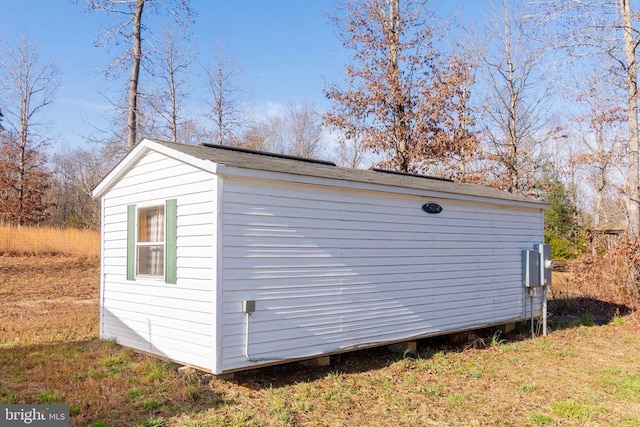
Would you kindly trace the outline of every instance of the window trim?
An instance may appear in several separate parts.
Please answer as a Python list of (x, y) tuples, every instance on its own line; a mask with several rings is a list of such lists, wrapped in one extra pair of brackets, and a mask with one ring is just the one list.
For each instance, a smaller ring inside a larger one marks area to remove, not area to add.
[[(166, 200), (164, 203), (152, 202), (136, 205), (135, 212), (135, 237), (134, 272), (136, 278), (156, 280), (164, 279), (166, 275), (166, 225), (167, 221), (166, 206)], [(162, 241), (152, 242), (140, 242), (140, 217), (141, 211), (146, 210), (153, 209), (158, 208), (162, 209), (162, 220), (163, 230)], [(161, 274), (149, 274), (139, 273), (139, 247), (151, 247), (153, 246), (162, 246), (163, 267)]]
[[(146, 202), (139, 205), (132, 204), (127, 206), (126, 247), (126, 281), (132, 281), (140, 280), (149, 281), (159, 281), (163, 280), (165, 284), (177, 284), (177, 198), (161, 201), (157, 201)], [(164, 206), (164, 262), (162, 275), (157, 275), (137, 274), (137, 248), (141, 246), (147, 246), (156, 245), (156, 242), (138, 242), (138, 237), (139, 223), (138, 225), (139, 211), (142, 209), (147, 209), (160, 206)]]
[(177, 284), (177, 203), (177, 199), (167, 199), (165, 202), (165, 256), (164, 264), (165, 283), (170, 284)]

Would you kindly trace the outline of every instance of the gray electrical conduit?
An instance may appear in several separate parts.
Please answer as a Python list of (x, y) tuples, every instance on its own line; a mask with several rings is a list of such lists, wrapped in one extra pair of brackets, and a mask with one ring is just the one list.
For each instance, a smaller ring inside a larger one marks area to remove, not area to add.
[(247, 361), (252, 362), (276, 361), (279, 361), (287, 359), (286, 357), (282, 357), (260, 358), (254, 358), (250, 356), (249, 351), (249, 326), (251, 313), (246, 311), (245, 332), (245, 343), (244, 347), (245, 347), (244, 355)]
[[(542, 329), (542, 335), (545, 336), (548, 334), (547, 327), (547, 286), (542, 286), (542, 292), (543, 292), (541, 305)], [(529, 298), (530, 302), (530, 312), (531, 334), (532, 339), (535, 337), (534, 324), (534, 297), (532, 294)], [(525, 297), (525, 320), (527, 317), (527, 302)]]

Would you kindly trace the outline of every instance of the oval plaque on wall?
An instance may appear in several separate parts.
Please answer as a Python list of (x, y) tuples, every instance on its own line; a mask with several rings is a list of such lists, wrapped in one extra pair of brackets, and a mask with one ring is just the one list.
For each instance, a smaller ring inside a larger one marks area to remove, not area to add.
[(431, 202), (423, 205), (422, 208), (426, 213), (435, 214), (441, 213), (443, 209), (442, 206), (436, 203)]

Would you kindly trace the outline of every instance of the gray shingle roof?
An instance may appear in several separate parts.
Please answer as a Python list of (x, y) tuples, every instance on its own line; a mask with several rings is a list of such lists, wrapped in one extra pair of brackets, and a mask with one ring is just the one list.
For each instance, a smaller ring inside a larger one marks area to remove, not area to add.
[(376, 171), (347, 168), (295, 159), (278, 157), (265, 153), (236, 151), (214, 146), (199, 146), (179, 144), (152, 139), (152, 141), (196, 158), (209, 161), (231, 167), (292, 174), (306, 176), (392, 186), (396, 187), (486, 198), (537, 205), (541, 208), (548, 206), (542, 202), (496, 189), (474, 184), (460, 183), (415, 176), (392, 174)]

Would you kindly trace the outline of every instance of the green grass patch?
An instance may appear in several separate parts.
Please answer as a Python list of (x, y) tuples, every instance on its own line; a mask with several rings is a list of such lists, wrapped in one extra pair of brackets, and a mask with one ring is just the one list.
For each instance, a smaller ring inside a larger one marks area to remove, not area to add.
[(466, 399), (463, 393), (455, 393), (451, 395), (448, 400), (452, 403), (456, 405), (460, 405), (464, 403)]
[(273, 392), (271, 389), (267, 395), (267, 400), (270, 411), (279, 425), (284, 426), (291, 426), (295, 425), (295, 418), (292, 412), (288, 406), (286, 397), (280, 392)]
[(485, 339), (485, 342), (488, 347), (497, 347), (502, 346), (505, 342), (505, 340), (501, 338), (502, 332), (503, 331), (498, 330), (497, 331), (490, 335), (489, 336), (489, 337)]
[(530, 393), (537, 389), (536, 385), (532, 384), (524, 384), (519, 387), (518, 388), (518, 392), (523, 393)]
[(482, 372), (478, 371), (473, 371), (469, 373), (469, 376), (475, 379), (479, 379), (482, 378), (483, 375)]
[(256, 420), (249, 412), (244, 410), (239, 410), (241, 411), (234, 412), (230, 418), (226, 420), (224, 425), (228, 425), (230, 427), (235, 427), (256, 426), (260, 425), (259, 420)]
[(530, 424), (537, 425), (549, 425), (554, 423), (554, 419), (553, 416), (535, 411), (529, 414), (528, 420)]
[(0, 391), (0, 404), (13, 404), (17, 403), (20, 396), (21, 395), (17, 392), (12, 390), (8, 390), (4, 391)]
[(98, 361), (97, 365), (104, 369), (93, 371), (93, 376), (104, 377), (110, 377), (116, 375), (125, 371), (130, 368), (131, 362), (129, 358), (123, 353), (117, 353), (104, 357)]
[(640, 402), (640, 375), (624, 373), (618, 368), (614, 371), (604, 372), (598, 381), (603, 390), (615, 396), (615, 398), (623, 401), (634, 402)]
[(162, 382), (167, 379), (167, 363), (150, 357), (142, 363), (142, 370), (146, 373), (145, 378), (147, 382)]
[(563, 418), (574, 421), (585, 422), (590, 422), (595, 420), (596, 416), (607, 412), (605, 408), (589, 403), (582, 403), (572, 399), (568, 399), (552, 404), (551, 407), (553, 413)]
[(622, 376), (617, 394), (623, 399), (635, 402), (640, 402), (640, 375), (634, 374), (626, 374)]
[(38, 394), (35, 398), (36, 403), (41, 404), (56, 404), (60, 403), (60, 396), (56, 392), (51, 390), (45, 389)]
[(133, 399), (135, 399), (141, 396), (142, 395), (142, 391), (140, 389), (136, 388), (131, 388), (133, 389), (128, 390), (126, 394), (128, 398)]
[(166, 420), (162, 417), (148, 417), (150, 418), (146, 418), (142, 424), (143, 427), (162, 427), (166, 424)]
[(594, 326), (595, 324), (595, 318), (593, 314), (589, 312), (585, 312), (580, 315), (579, 321), (580, 325), (585, 326)]
[(622, 418), (622, 422), (619, 426), (632, 427), (640, 427), (640, 415), (627, 415)]
[(444, 394), (440, 386), (436, 385), (431, 385), (429, 386), (423, 386), (419, 387), (419, 392), (424, 395), (433, 397), (440, 398), (444, 396)]
[(616, 313), (613, 317), (609, 323), (609, 325), (614, 326), (622, 326), (626, 324), (626, 319), (622, 316)]
[(155, 398), (150, 398), (140, 403), (140, 407), (147, 410), (153, 410), (158, 408), (162, 405), (161, 401)]

